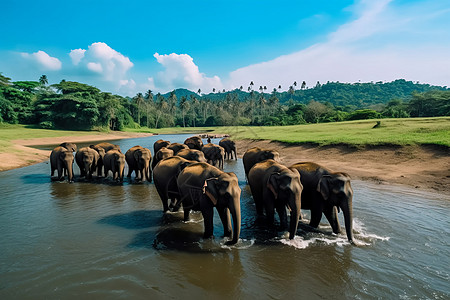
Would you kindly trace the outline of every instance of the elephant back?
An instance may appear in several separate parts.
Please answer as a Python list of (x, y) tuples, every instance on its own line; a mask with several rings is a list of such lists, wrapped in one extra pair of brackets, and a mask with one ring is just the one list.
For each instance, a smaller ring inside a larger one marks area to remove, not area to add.
[(189, 138), (184, 141), (184, 145), (185, 143), (189, 148), (190, 149), (202, 150), (203, 146), (204, 146), (202, 141), (200, 137), (196, 136), (194, 136)]
[(202, 151), (194, 149), (181, 149), (177, 154), (177, 156), (179, 156), (189, 160), (192, 160), (200, 162), (206, 162), (206, 159), (204, 154)]
[(280, 162), (279, 153), (275, 150), (267, 149), (263, 149), (258, 147), (254, 147), (249, 149), (244, 153), (243, 158), (244, 169), (247, 176), (248, 176), (250, 170), (256, 163), (261, 162), (268, 159), (272, 159), (278, 162)]

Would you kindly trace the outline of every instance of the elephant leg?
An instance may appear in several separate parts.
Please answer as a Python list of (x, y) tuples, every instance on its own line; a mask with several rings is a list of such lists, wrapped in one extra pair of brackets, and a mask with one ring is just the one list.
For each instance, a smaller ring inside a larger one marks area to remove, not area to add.
[(190, 217), (190, 208), (185, 208), (185, 207), (183, 208), (184, 212), (184, 220), (185, 222), (189, 221)]
[(132, 167), (129, 167), (127, 177), (130, 178), (133, 171)]
[(287, 223), (287, 217), (286, 208), (283, 206), (285, 205), (277, 205), (277, 212), (279, 216), (280, 220), (280, 228), (281, 230), (285, 230), (288, 228)]
[(337, 213), (337, 209), (335, 206), (329, 207), (328, 206), (324, 208), (324, 213), (332, 228), (333, 232), (333, 233), (337, 234), (341, 232), (341, 228), (339, 222)]
[(314, 228), (317, 228), (320, 222), (322, 215), (322, 209), (317, 209), (311, 209), (311, 219), (309, 225)]
[(218, 212), (222, 222), (224, 230), (224, 237), (231, 237), (232, 235), (231, 219), (229, 209), (225, 207), (226, 208), (218, 208)]
[(58, 180), (63, 180), (64, 178), (64, 172), (63, 174), (64, 170), (62, 166), (61, 165), (61, 164), (58, 164), (57, 168)]
[(213, 207), (214, 207), (212, 203), (207, 197), (208, 196), (203, 196), (201, 200), (200, 201), (200, 208), (204, 221), (204, 233), (203, 238), (205, 239), (209, 238), (213, 238), (213, 218), (214, 214)]
[(267, 199), (265, 199), (264, 204), (265, 209), (266, 213), (267, 221), (268, 225), (271, 226), (274, 224), (274, 216), (275, 210), (273, 202)]

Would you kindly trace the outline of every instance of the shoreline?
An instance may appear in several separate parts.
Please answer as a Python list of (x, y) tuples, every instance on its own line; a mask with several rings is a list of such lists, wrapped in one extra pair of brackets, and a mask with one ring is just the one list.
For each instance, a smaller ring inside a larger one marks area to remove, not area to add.
[(48, 160), (51, 152), (51, 150), (43, 150), (31, 147), (33, 146), (52, 145), (57, 145), (63, 142), (83, 143), (92, 142), (98, 142), (143, 137), (155, 135), (150, 133), (113, 132), (115, 133), (102, 133), (80, 136), (64, 136), (58, 137), (38, 138), (11, 140), (12, 145), (11, 148), (16, 152), (6, 152), (0, 153), (0, 172), (28, 166)]
[(354, 179), (388, 185), (395, 184), (406, 186), (418, 189), (450, 195), (450, 150), (437, 146), (369, 146), (362, 148), (343, 146), (327, 146), (321, 147), (310, 145), (295, 145), (265, 140), (236, 140), (238, 157), (242, 157), (246, 149), (257, 147), (278, 150), (283, 164), (289, 166), (295, 163), (310, 161), (320, 164), (334, 171), (346, 172)]
[[(386, 146), (357, 148), (345, 146), (328, 146), (320, 147), (312, 145), (293, 145), (275, 141), (263, 140), (236, 140), (237, 154), (241, 158), (246, 150), (252, 147), (267, 148), (277, 150), (280, 154), (283, 164), (288, 166), (301, 161), (313, 161), (333, 170), (349, 173), (352, 178), (364, 181), (369, 181), (381, 184), (397, 184), (414, 188), (450, 195), (450, 151), (437, 146)], [(8, 152), (0, 153), (0, 172), (28, 166), (48, 160), (51, 151), (38, 149), (30, 146), (59, 144), (66, 141), (76, 143), (97, 142), (151, 136), (155, 134), (147, 133), (113, 132), (115, 133), (103, 133), (81, 136), (66, 136), (46, 138), (36, 138), (21, 140), (13, 140), (11, 148), (16, 152)]]

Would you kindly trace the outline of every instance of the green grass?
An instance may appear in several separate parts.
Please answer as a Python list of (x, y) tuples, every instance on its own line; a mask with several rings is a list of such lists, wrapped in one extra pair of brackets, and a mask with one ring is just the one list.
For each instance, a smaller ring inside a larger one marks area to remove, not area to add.
[(0, 153), (4, 152), (8, 152), (12, 145), (11, 141), (14, 140), (21, 139), (44, 138), (49, 137), (72, 136), (78, 136), (87, 135), (99, 132), (95, 131), (74, 131), (58, 130), (42, 129), (32, 126), (28, 125), (16, 124), (8, 124), (0, 123)]
[[(450, 117), (434, 118), (385, 119), (381, 119), (381, 126), (377, 128), (372, 128), (378, 120), (368, 120), (288, 126), (270, 126), (262, 127), (242, 126), (182, 128), (183, 127), (155, 129), (150, 128), (126, 129), (127, 132), (144, 132), (161, 134), (200, 133), (222, 134), (226, 133), (232, 135), (232, 139), (264, 139), (296, 144), (303, 144), (310, 143), (320, 145), (334, 145), (343, 144), (352, 146), (375, 145), (397, 145), (401, 146), (410, 145), (438, 145), (450, 147)], [(72, 131), (40, 129), (24, 125), (18, 125), (0, 124), (0, 152), (5, 152), (11, 145), (11, 141), (17, 139), (25, 139), (47, 137), (72, 136), (79, 136), (93, 134), (99, 131)]]
[(226, 127), (217, 129), (212, 133), (225, 132), (231, 134), (234, 139), (256, 139), (273, 140), (287, 143), (302, 144), (310, 143), (320, 145), (334, 145), (343, 144), (352, 146), (375, 145), (424, 145), (429, 144), (450, 147), (450, 117), (442, 117), (440, 118), (420, 118), (398, 119), (381, 119), (381, 125), (377, 128), (372, 128), (376, 123), (377, 120), (369, 120), (329, 123), (288, 126), (258, 127)]

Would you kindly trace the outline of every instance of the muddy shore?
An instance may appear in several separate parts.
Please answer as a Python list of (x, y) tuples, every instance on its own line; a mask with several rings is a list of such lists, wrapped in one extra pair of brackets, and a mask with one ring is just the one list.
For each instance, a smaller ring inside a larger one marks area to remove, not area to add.
[[(398, 184), (405, 185), (419, 189), (427, 190), (450, 195), (450, 150), (434, 146), (408, 146), (404, 147), (386, 146), (357, 148), (344, 146), (335, 146), (319, 147), (311, 145), (291, 145), (272, 141), (250, 140), (238, 140), (236, 142), (239, 158), (243, 155), (246, 150), (252, 147), (270, 148), (279, 151), (284, 164), (289, 165), (302, 161), (312, 161), (323, 165), (333, 170), (347, 172), (355, 179), (372, 181), (382, 184)], [(0, 153), (0, 171), (22, 167), (45, 161), (49, 158), (50, 151), (33, 148), (30, 146), (58, 144), (65, 141), (76, 142), (74, 143), (103, 141), (149, 136), (153, 134), (120, 132), (97, 134), (75, 137), (74, 136), (51, 138), (41, 138), (22, 140), (13, 140), (14, 153)]]

